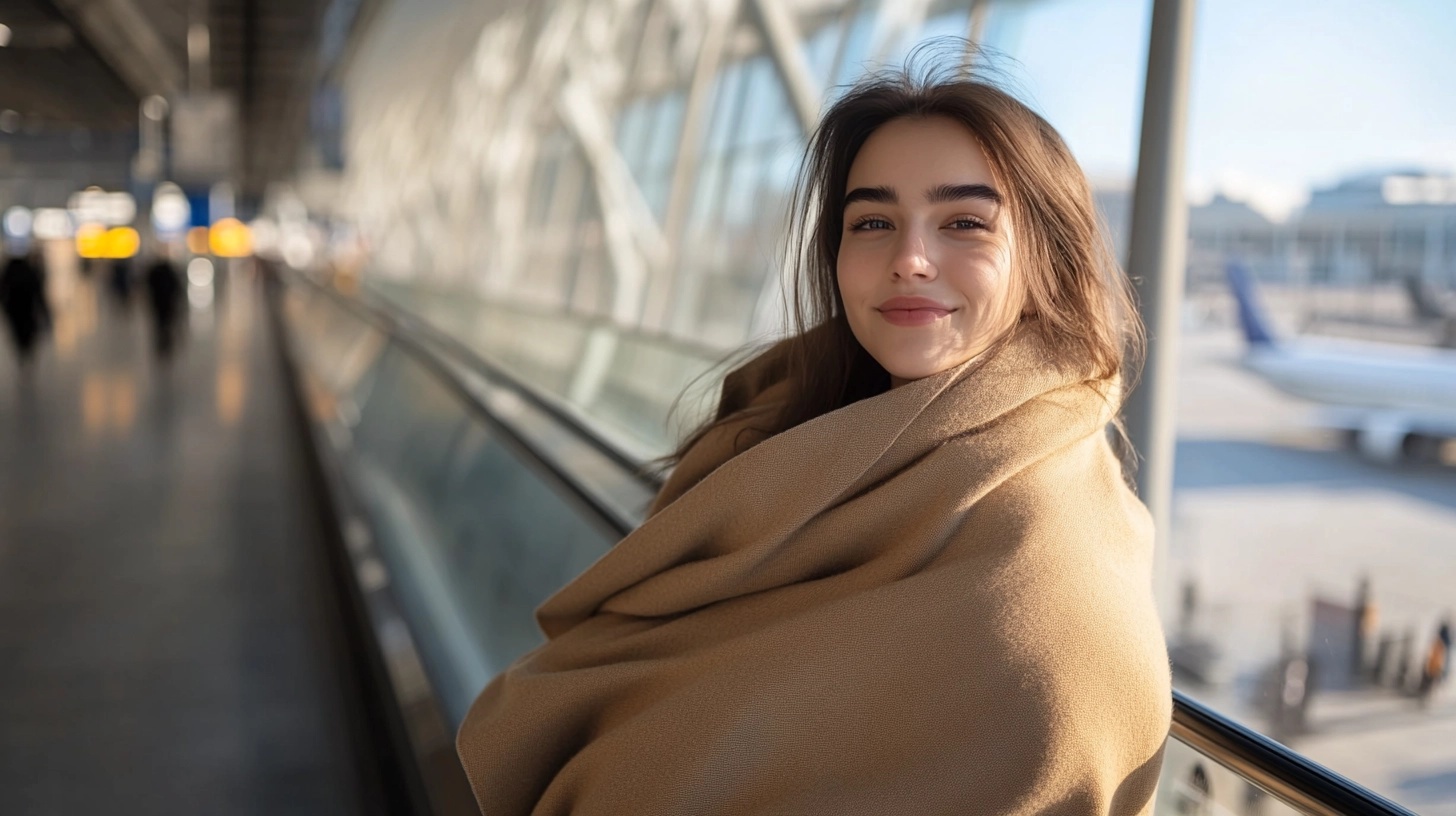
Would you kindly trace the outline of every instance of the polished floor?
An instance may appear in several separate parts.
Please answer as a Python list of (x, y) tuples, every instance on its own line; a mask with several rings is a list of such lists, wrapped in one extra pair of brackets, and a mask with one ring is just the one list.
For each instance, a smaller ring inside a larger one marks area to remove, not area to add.
[(30, 371), (20, 371), (8, 345), (0, 349), (0, 814), (353, 814), (379, 811), (335, 599), (328, 587), (321, 518), (257, 281), (243, 268), (215, 288), (191, 288), (187, 334), (169, 362), (154, 357), (144, 303), (126, 309), (82, 279), (53, 275), (56, 329)]

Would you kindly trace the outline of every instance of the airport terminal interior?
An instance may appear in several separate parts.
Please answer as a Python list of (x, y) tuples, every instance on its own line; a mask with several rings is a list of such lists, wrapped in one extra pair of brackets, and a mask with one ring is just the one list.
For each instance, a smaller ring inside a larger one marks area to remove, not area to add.
[(1087, 174), (1111, 250), (1133, 279), (1149, 338), (1148, 361), (1124, 419), (1141, 461), (1135, 482), (1157, 525), (1154, 587), (1174, 678), (1173, 721), (1153, 814), (1456, 814), (1456, 691), (1449, 652), (1456, 605), (1456, 109), (1450, 109), (1456, 5), (1428, 2), (1197, 0), (0, 0), (0, 550), (0, 814), (478, 814), (454, 738), (473, 701), (496, 675), (546, 640), (533, 612), (641, 524), (666, 475), (663, 459), (716, 408), (724, 372), (790, 331), (791, 218), (806, 143), (827, 108), (861, 78), (920, 54), (1008, 88), (1059, 130)]

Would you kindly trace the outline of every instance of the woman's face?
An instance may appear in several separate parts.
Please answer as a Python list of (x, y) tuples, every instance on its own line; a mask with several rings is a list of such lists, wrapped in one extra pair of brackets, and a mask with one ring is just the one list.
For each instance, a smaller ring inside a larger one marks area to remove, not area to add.
[(848, 178), (836, 276), (849, 324), (857, 340), (889, 373), (895, 386), (951, 369), (981, 353), (1016, 321), (1022, 304), (1012, 278), (1013, 231), (1003, 194), (978, 143), (967, 129), (948, 118), (894, 119), (873, 132), (854, 159)]

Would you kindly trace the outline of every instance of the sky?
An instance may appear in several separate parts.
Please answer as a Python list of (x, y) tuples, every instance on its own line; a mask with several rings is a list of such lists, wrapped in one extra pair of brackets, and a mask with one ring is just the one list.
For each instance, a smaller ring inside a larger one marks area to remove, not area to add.
[[(1191, 199), (1204, 200), (1219, 190), (1280, 218), (1305, 201), (1309, 191), (1358, 172), (1412, 166), (1450, 172), (1456, 169), (1456, 0), (1199, 0), (1197, 7), (1190, 99), (1187, 183)], [(987, 29), (987, 42), (1016, 61), (1005, 64), (1030, 101), (1061, 131), (1095, 182), (1114, 183), (1131, 178), (1135, 162), (1151, 0), (1043, 0), (993, 5)]]

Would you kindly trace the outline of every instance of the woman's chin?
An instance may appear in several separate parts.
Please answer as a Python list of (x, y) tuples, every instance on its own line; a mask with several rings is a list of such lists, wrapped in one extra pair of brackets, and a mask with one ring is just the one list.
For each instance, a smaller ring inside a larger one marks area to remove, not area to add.
[(892, 387), (933, 376), (956, 367), (962, 361), (918, 361), (901, 365), (887, 366), (882, 364), (890, 375), (892, 383)]

